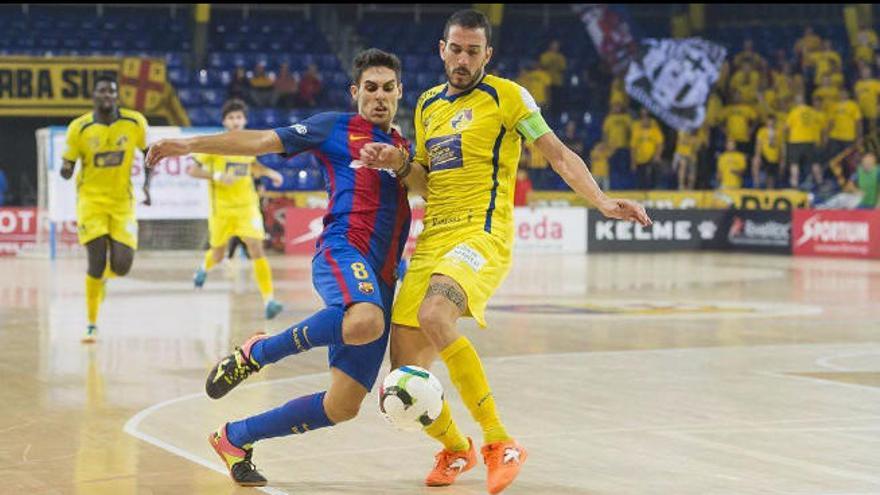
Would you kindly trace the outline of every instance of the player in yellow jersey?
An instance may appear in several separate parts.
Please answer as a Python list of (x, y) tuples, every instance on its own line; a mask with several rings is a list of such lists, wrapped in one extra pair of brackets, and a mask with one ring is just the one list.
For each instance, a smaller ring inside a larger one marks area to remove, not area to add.
[[(373, 168), (391, 168), (410, 190), (427, 198), (423, 230), (392, 310), (391, 367), (412, 364), (428, 367), (439, 353), (460, 396), (483, 431), (482, 457), (488, 469), (487, 484), (489, 493), (499, 493), (513, 481), (527, 457), (526, 450), (509, 435), (499, 417), (480, 359), (472, 343), (455, 329), (458, 318), (472, 316), (482, 328), (486, 326), (484, 313), (488, 300), (510, 270), (514, 232), (513, 213), (514, 186), (522, 139), (533, 141), (552, 167), (573, 189), (607, 216), (651, 224), (643, 208), (632, 201), (609, 199), (596, 184), (582, 159), (561, 143), (545, 123), (532, 97), (517, 83), (484, 73), (492, 54), (490, 25), (485, 15), (472, 9), (454, 13), (447, 21), (439, 49), (448, 82), (424, 92), (418, 100), (414, 120), (416, 142), (414, 160), (390, 145), (370, 142), (361, 153), (362, 161)], [(439, 418), (424, 430), (444, 446), (425, 482), (429, 486), (446, 486), (477, 463), (473, 441), (461, 434), (445, 401)]]
[[(193, 158), (199, 166), (188, 169), (189, 176), (210, 180), (211, 214), (209, 219), (210, 247), (205, 253), (203, 263), (195, 273), (194, 284), (198, 289), (202, 287), (210, 270), (223, 259), (229, 240), (234, 236), (241, 238), (247, 248), (252, 260), (254, 276), (264, 302), (266, 319), (273, 319), (284, 307), (274, 299), (271, 271), (262, 246), (265, 235), (262, 218), (259, 207), (259, 198), (254, 187), (253, 177), (268, 177), (276, 187), (281, 185), (283, 178), (281, 174), (258, 163), (254, 156), (226, 156), (194, 153)], [(222, 124), (227, 131), (243, 130), (247, 123), (246, 115), (247, 107), (241, 100), (234, 99), (226, 102), (222, 109)]]
[[(77, 160), (81, 160), (81, 167), (76, 179), (77, 195), (77, 218), (79, 242), (85, 246), (88, 254), (88, 265), (85, 286), (88, 326), (82, 341), (86, 343), (94, 342), (97, 336), (97, 319), (99, 307), (104, 297), (106, 279), (116, 276), (125, 276), (131, 269), (137, 244), (137, 222), (135, 216), (135, 202), (131, 179), (132, 165), (136, 149), (146, 153), (147, 121), (141, 113), (118, 107), (118, 84), (113, 77), (103, 75), (96, 78), (93, 94), (94, 110), (75, 119), (69, 124), (61, 174), (67, 180), (73, 175)], [(150, 205), (149, 187), (150, 169), (145, 168), (144, 192), (146, 196), (145, 204)]]

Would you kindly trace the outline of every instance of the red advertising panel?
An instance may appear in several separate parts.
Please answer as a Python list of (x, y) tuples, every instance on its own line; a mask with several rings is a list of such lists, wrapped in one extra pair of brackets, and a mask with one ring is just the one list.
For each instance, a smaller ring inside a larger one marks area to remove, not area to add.
[(38, 218), (36, 208), (19, 208), (9, 207), (7, 208), (0, 208), (0, 255), (13, 255), (17, 254), (28, 246), (34, 245), (36, 241)]
[(880, 258), (880, 210), (799, 210), (794, 210), (792, 243), (794, 255), (809, 255), (860, 258)]

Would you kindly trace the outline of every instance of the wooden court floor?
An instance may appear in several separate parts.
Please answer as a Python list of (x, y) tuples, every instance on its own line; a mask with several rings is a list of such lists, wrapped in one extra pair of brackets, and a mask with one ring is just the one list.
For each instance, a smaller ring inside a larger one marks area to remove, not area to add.
[[(880, 263), (736, 254), (683, 254), (517, 255), (512, 272), (489, 307), (489, 329), (481, 332), (471, 320), (460, 325), (480, 351), (506, 426), (530, 451), (529, 460), (509, 494), (880, 494)], [(225, 421), (257, 413), (302, 394), (323, 390), (328, 379), (325, 350), (315, 350), (269, 367), (221, 401), (210, 401), (203, 393), (206, 371), (215, 360), (259, 328), (274, 333), (318, 309), (307, 258), (271, 258), (277, 293), (287, 310), (269, 324), (262, 322), (260, 302), (246, 263), (238, 260), (211, 273), (203, 291), (193, 291), (191, 278), (199, 253), (139, 254), (129, 278), (110, 280), (99, 322), (100, 343), (87, 347), (78, 342), (85, 324), (83, 258), (49, 260), (0, 258), (0, 494), (485, 494), (485, 470), (481, 463), (452, 487), (431, 490), (420, 485), (438, 447), (424, 435), (394, 431), (378, 416), (375, 395), (371, 393), (356, 420), (333, 428), (257, 443), (254, 461), (271, 482), (264, 490), (236, 488), (206, 441), (207, 434)], [(447, 388), (454, 414), (464, 430), (480, 443), (479, 431), (451, 386), (444, 365), (433, 368)]]

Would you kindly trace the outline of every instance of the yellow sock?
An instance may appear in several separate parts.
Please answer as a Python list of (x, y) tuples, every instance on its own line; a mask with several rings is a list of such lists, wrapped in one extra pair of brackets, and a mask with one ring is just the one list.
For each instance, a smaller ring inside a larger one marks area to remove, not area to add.
[(470, 447), (466, 437), (461, 433), (452, 417), (447, 401), (444, 400), (442, 411), (436, 420), (430, 425), (423, 429), (427, 434), (444, 445), (444, 448), (451, 451), (466, 451)]
[(260, 292), (265, 303), (274, 298), (271, 270), (266, 257), (253, 259), (253, 266), (254, 276)]
[(203, 264), (204, 271), (210, 271), (216, 264), (215, 258), (214, 258), (212, 249), (208, 249), (205, 253)]
[(482, 427), (485, 444), (508, 440), (511, 438), (501, 422), (497, 412), (495, 402), (479, 357), (474, 347), (466, 337), (462, 336), (456, 340), (440, 352), (441, 357), (447, 366), (452, 381), (472, 416)]
[(98, 314), (98, 310), (101, 302), (101, 294), (103, 287), (103, 280), (86, 275), (85, 288), (86, 292), (87, 314), (88, 322), (92, 325), (96, 324)]

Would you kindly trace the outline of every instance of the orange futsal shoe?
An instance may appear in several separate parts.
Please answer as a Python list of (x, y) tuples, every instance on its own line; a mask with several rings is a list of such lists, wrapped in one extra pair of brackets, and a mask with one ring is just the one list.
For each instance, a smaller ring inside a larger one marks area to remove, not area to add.
[(483, 460), (487, 467), (487, 487), (490, 494), (497, 494), (501, 492), (511, 484), (519, 473), (522, 465), (527, 460), (527, 451), (513, 439), (507, 441), (490, 443), (482, 447)]
[(459, 475), (473, 468), (476, 463), (476, 453), (472, 439), (468, 436), (469, 449), (465, 452), (461, 452), (451, 451), (444, 449), (435, 455), (436, 462), (434, 467), (425, 480), (426, 486), (437, 487), (451, 485)]

